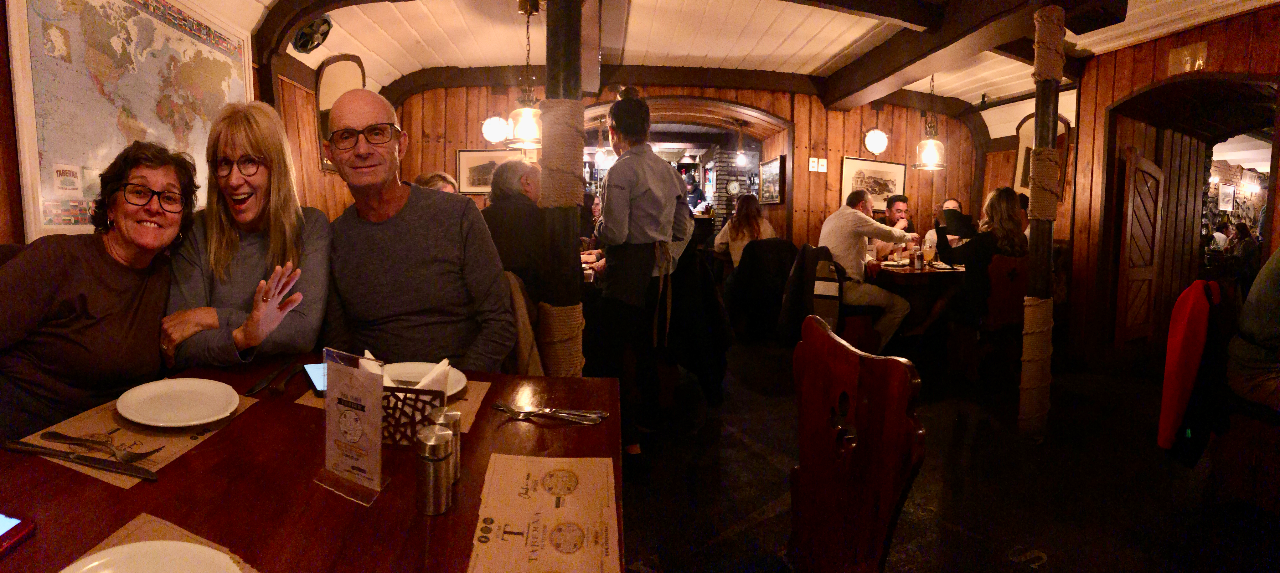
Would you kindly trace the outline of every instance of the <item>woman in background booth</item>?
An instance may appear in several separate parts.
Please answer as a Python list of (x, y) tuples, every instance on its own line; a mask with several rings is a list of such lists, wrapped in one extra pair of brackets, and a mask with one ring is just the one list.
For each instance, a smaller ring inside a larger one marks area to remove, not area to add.
[(178, 366), (201, 365), (223, 366), (246, 362), (258, 355), (305, 352), (314, 347), (324, 314), (329, 266), (330, 228), (328, 218), (316, 208), (300, 208), (294, 185), (295, 178), (283, 124), (274, 109), (260, 102), (227, 105), (212, 126), (206, 153), (209, 166), (209, 190), (206, 208), (198, 213), (191, 237), (174, 256), (174, 277), (162, 333), (163, 350)]
[(714, 250), (722, 254), (726, 252), (730, 255), (734, 268), (738, 266), (744, 248), (750, 241), (777, 237), (770, 223), (764, 218), (757, 196), (750, 194), (741, 194), (736, 200), (734, 213), (716, 237), (714, 241)]
[(423, 174), (417, 176), (414, 180), (414, 184), (424, 188), (437, 190), (455, 194), (459, 193), (457, 181), (447, 173), (441, 172), (436, 172), (429, 175)]
[[(987, 310), (987, 300), (991, 287), (988, 269), (995, 255), (1018, 257), (1028, 255), (1028, 241), (1023, 233), (1018, 196), (1011, 187), (1000, 187), (988, 196), (983, 208), (983, 217), (979, 223), (978, 234), (968, 242), (953, 248), (948, 241), (937, 241), (937, 254), (941, 261), (950, 265), (965, 264), (964, 280), (959, 297), (952, 298), (953, 315), (961, 322), (975, 326)], [(938, 232), (944, 236), (948, 234), (946, 227), (942, 226)]]
[(160, 329), (171, 278), (168, 251), (190, 235), (196, 189), (194, 164), (189, 157), (152, 143), (136, 142), (124, 149), (100, 175), (101, 191), (94, 203), (92, 234), (46, 236), (36, 240), (0, 269), (0, 289), (10, 301), (0, 307), (0, 414), (5, 439), (18, 439), (118, 397), (124, 390), (155, 379), (161, 371)]

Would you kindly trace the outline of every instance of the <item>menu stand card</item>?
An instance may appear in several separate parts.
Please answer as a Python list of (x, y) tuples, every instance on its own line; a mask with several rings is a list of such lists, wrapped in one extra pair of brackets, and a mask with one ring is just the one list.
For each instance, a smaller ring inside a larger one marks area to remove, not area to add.
[(381, 471), (383, 407), (382, 401), (383, 385), (381, 362), (326, 348), (324, 354), (327, 372), (325, 443), (325, 466), (314, 481), (367, 507), (374, 502), (385, 484)]
[(486, 474), (477, 524), (472, 538), (473, 546), (467, 573), (572, 572), (620, 573), (619, 536), (612, 458), (548, 458), (492, 454)]

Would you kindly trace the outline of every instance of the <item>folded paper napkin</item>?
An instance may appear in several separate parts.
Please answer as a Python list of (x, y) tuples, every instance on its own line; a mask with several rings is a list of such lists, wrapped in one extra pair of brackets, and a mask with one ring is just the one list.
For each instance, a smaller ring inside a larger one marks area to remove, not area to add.
[(225, 548), (193, 534), (165, 520), (143, 513), (129, 522), (96, 546), (85, 553), (86, 556), (115, 547), (133, 543), (151, 541), (179, 541), (203, 546), (227, 554), (242, 573), (259, 573), (255, 569)]

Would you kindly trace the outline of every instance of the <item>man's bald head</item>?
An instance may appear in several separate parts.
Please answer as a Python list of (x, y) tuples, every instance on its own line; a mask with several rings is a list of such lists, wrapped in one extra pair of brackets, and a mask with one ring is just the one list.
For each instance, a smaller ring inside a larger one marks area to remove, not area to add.
[(386, 98), (375, 92), (365, 89), (354, 89), (344, 93), (335, 100), (330, 113), (330, 132), (340, 129), (351, 128), (360, 129), (362, 125), (342, 125), (344, 120), (350, 121), (350, 115), (357, 114), (377, 119), (368, 123), (397, 123), (395, 108)]

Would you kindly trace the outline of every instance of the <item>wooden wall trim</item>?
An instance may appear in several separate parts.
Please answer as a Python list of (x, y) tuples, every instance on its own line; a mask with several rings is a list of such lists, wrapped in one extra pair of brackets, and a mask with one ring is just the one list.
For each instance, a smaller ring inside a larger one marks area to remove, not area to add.
[(272, 5), (263, 18), (261, 23), (253, 34), (252, 49), (259, 90), (258, 99), (274, 106), (276, 95), (276, 77), (283, 72), (275, 68), (278, 55), (287, 55), (287, 47), (293, 36), (302, 26), (332, 10), (344, 7), (373, 3), (382, 0), (281, 0)]
[(367, 84), (367, 73), (362, 59), (358, 56), (350, 54), (338, 54), (325, 59), (314, 71), (315, 85), (313, 89), (318, 95), (319, 87), (319, 81), (327, 67), (342, 62), (353, 62), (357, 64), (361, 71), (362, 77), (362, 84)]
[[(0, 74), (0, 244), (14, 244), (23, 243), (25, 239), (16, 127), (8, 33), (8, 29), (5, 25), (0, 31)], [(9, 6), (7, 2), (0, 6), (0, 22), (8, 22), (7, 11)]]
[(288, 54), (279, 54), (273, 60), (277, 76), (286, 78), (298, 85), (313, 92), (317, 91), (319, 72)]

